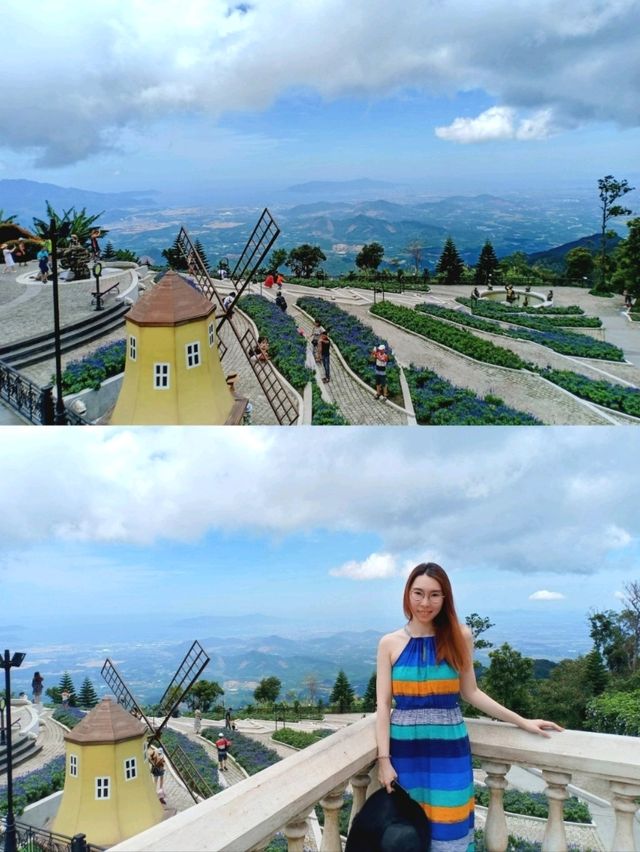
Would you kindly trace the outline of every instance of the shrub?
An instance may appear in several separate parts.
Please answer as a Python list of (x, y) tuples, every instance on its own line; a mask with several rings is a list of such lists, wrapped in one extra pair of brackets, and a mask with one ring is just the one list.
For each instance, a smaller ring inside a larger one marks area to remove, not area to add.
[(69, 729), (73, 729), (78, 722), (87, 714), (78, 708), (70, 707), (67, 709), (58, 708), (52, 713), (53, 719), (64, 725)]
[[(83, 359), (69, 363), (62, 374), (62, 385), (64, 394), (72, 394), (77, 393), (88, 388), (97, 390), (105, 379), (123, 372), (125, 363), (125, 339), (100, 347)], [(52, 377), (52, 383), (56, 379)]]
[(548, 368), (539, 371), (540, 375), (579, 397), (586, 399), (599, 405), (640, 418), (640, 389), (615, 384), (602, 380), (595, 380), (571, 371), (561, 371)]
[(317, 742), (321, 739), (334, 733), (331, 729), (321, 729), (311, 732), (307, 732), (291, 729), (285, 727), (275, 732), (272, 738), (277, 741), (291, 746), (295, 748), (302, 749)]
[(604, 693), (591, 699), (588, 704), (586, 713), (590, 729), (597, 732), (631, 736), (640, 736), (640, 690), (629, 692), (614, 692)]
[(609, 343), (551, 326), (547, 330), (539, 331), (532, 329), (510, 327), (506, 328), (493, 321), (485, 320), (462, 312), (429, 304), (417, 305), (417, 311), (445, 318), (452, 322), (515, 339), (526, 340), (540, 344), (562, 354), (584, 357), (617, 361), (624, 361), (624, 353), (620, 348)]
[[(511, 789), (506, 789), (503, 800), (505, 812), (545, 818), (548, 816), (548, 801), (544, 793), (527, 793)], [(591, 823), (591, 816), (588, 806), (575, 797), (569, 797), (564, 803), (564, 820), (581, 823)], [(476, 803), (483, 806), (488, 807), (490, 797), (489, 790), (485, 787), (475, 784), (475, 791)]]
[(314, 374), (305, 366), (306, 356), (306, 340), (299, 332), (294, 320), (274, 303), (259, 295), (245, 295), (239, 300), (238, 307), (249, 315), (256, 324), (259, 334), (268, 337), (270, 357), (275, 366), (296, 389), (301, 391)]
[[(298, 306), (323, 324), (327, 329), (330, 337), (340, 351), (350, 368), (371, 387), (375, 387), (375, 366), (371, 358), (371, 353), (375, 346), (382, 342), (390, 349), (388, 342), (375, 335), (372, 329), (350, 314), (325, 300), (315, 297), (304, 297), (298, 300)], [(388, 391), (391, 397), (398, 397), (401, 392), (398, 366), (390, 363), (387, 368)]]
[(415, 332), (434, 341), (481, 361), (511, 368), (519, 369), (529, 366), (519, 356), (512, 352), (475, 336), (466, 330), (456, 328), (413, 310), (387, 302), (383, 302), (373, 306), (370, 311), (375, 315), (391, 321), (402, 327)]
[(312, 419), (312, 425), (348, 425), (348, 422), (341, 413), (339, 407), (335, 404), (325, 402), (315, 380), (312, 385), (312, 404), (313, 408)]
[[(65, 756), (59, 756), (38, 769), (14, 779), (13, 786), (13, 798), (14, 812), (18, 817), (23, 811), (26, 806), (64, 788), (65, 770)], [(7, 789), (4, 785), (0, 790), (0, 816), (6, 816), (7, 810)]]
[(566, 308), (524, 308), (481, 300), (473, 300), (463, 297), (458, 297), (456, 301), (470, 308), (475, 315), (505, 320), (519, 325), (546, 330), (556, 326), (598, 328), (602, 326), (602, 321), (597, 317), (587, 317), (582, 310), (576, 306), (570, 306)]
[[(250, 775), (255, 774), (281, 760), (276, 751), (234, 730), (231, 738), (232, 744), (229, 751), (233, 757), (245, 770)], [(202, 736), (214, 743), (217, 738), (218, 728), (205, 728), (202, 732)]]

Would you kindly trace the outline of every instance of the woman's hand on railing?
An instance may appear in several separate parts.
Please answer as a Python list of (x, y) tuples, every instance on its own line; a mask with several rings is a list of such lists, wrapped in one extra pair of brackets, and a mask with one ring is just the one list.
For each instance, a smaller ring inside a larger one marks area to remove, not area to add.
[(549, 730), (560, 732), (564, 730), (564, 729), (555, 723), (550, 721), (539, 719), (523, 719), (519, 725), (523, 730), (549, 738), (550, 737)]
[(382, 786), (385, 787), (388, 793), (392, 793), (392, 782), (397, 779), (397, 773), (393, 767), (389, 757), (379, 757), (377, 761), (378, 763), (378, 778)]

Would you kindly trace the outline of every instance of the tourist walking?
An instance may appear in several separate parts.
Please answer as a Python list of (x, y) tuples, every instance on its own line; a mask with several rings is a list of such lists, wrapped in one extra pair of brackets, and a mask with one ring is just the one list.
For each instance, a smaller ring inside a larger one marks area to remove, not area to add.
[(319, 320), (315, 319), (311, 332), (311, 343), (313, 356), (316, 363), (320, 363), (321, 359), (320, 356), (319, 341), (320, 337), (324, 330)]
[(16, 248), (15, 247), (16, 262), (21, 266), (27, 266), (27, 260), (26, 249), (25, 245), (24, 240), (20, 240)]
[(219, 767), (221, 771), (227, 771), (227, 763), (228, 751), (233, 741), (227, 739), (223, 733), (219, 732), (218, 738), (215, 742), (217, 752)]
[(148, 756), (151, 774), (155, 780), (157, 796), (162, 804), (166, 804), (164, 785), (164, 777), (166, 769), (166, 762), (163, 749), (161, 747), (151, 746), (148, 751)]
[[(458, 622), (449, 577), (436, 563), (423, 563), (416, 566), (409, 576), (404, 589), (403, 608), (408, 622), (404, 627), (383, 636), (379, 643), (377, 662), (377, 709), (376, 728), (378, 779), (389, 794), (395, 779), (422, 807), (431, 823), (433, 848), (441, 852), (467, 849), (474, 841), (474, 794), (470, 744), (459, 704), (459, 695), (470, 704), (493, 718), (513, 724), (531, 733), (549, 737), (548, 730), (561, 731), (560, 726), (546, 720), (525, 718), (501, 705), (478, 688), (473, 665), (473, 636), (468, 627)], [(396, 707), (391, 712), (392, 698)]]
[(46, 247), (43, 246), (38, 252), (36, 256), (40, 270), (37, 278), (43, 282), (47, 282), (49, 273), (49, 253)]
[(381, 399), (386, 402), (388, 398), (387, 372), (387, 367), (389, 360), (389, 355), (386, 351), (386, 344), (380, 344), (372, 351), (371, 356), (374, 360), (375, 366), (375, 372), (376, 390), (375, 399)]
[(99, 243), (99, 239), (101, 235), (101, 232), (99, 228), (91, 230), (90, 237), (90, 244), (91, 248), (92, 260), (95, 263), (100, 259), (101, 255), (101, 251)]
[(284, 297), (281, 292), (276, 295), (275, 303), (285, 314), (287, 310), (287, 303)]
[(199, 735), (201, 728), (202, 713), (199, 708), (194, 711), (194, 733)]
[(7, 244), (3, 244), (2, 249), (3, 256), (5, 267), (4, 265), (3, 274), (10, 273), (16, 265), (13, 256), (13, 251), (16, 249), (10, 249)]
[(235, 300), (235, 293), (229, 293), (224, 299), (222, 305), (228, 319), (230, 319), (233, 315), (233, 308)]
[(31, 684), (33, 698), (33, 702), (38, 705), (41, 701), (41, 694), (42, 696), (44, 678), (40, 674), (37, 670), (33, 676)]
[(318, 343), (322, 365), (325, 373), (323, 380), (324, 383), (330, 383), (330, 352), (331, 344), (326, 330), (323, 328)]

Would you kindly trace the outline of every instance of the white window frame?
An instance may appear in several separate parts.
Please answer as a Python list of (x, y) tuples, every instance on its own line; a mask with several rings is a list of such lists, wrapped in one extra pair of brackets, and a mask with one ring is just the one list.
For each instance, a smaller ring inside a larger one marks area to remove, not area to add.
[(201, 365), (200, 341), (194, 341), (185, 345), (185, 351), (186, 365), (187, 369), (192, 369)]
[(69, 756), (69, 773), (70, 777), (78, 777), (78, 755), (71, 753)]
[(124, 760), (124, 775), (125, 781), (129, 781), (135, 779), (137, 776), (137, 762), (136, 757), (131, 757)]
[[(154, 365), (154, 370), (153, 383), (154, 389), (161, 390), (168, 390), (170, 387), (170, 362), (156, 362)], [(162, 379), (166, 379), (166, 383), (162, 383)]]
[(212, 321), (208, 326), (208, 334), (209, 344), (210, 348), (214, 346), (215, 340), (215, 326)]
[(102, 801), (111, 799), (111, 781), (110, 776), (100, 776), (95, 778), (95, 798)]
[(135, 361), (137, 360), (137, 338), (133, 335), (129, 335), (129, 356), (130, 360)]

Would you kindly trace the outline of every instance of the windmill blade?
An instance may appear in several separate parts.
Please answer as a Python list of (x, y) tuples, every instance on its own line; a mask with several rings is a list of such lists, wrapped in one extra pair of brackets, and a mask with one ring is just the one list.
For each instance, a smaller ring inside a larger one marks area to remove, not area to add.
[(113, 693), (120, 705), (133, 715), (145, 722), (148, 727), (152, 732), (156, 729), (147, 717), (111, 660), (107, 658), (101, 670), (101, 675)]
[(156, 735), (160, 734), (174, 711), (210, 661), (209, 656), (196, 639), (184, 657), (161, 699), (159, 703), (160, 713), (166, 717), (156, 731)]
[(196, 803), (197, 801), (197, 795), (204, 799), (214, 795), (215, 791), (209, 782), (200, 772), (195, 765), (179, 745), (176, 744), (167, 749), (163, 746), (165, 754), (177, 775), (178, 775)]

